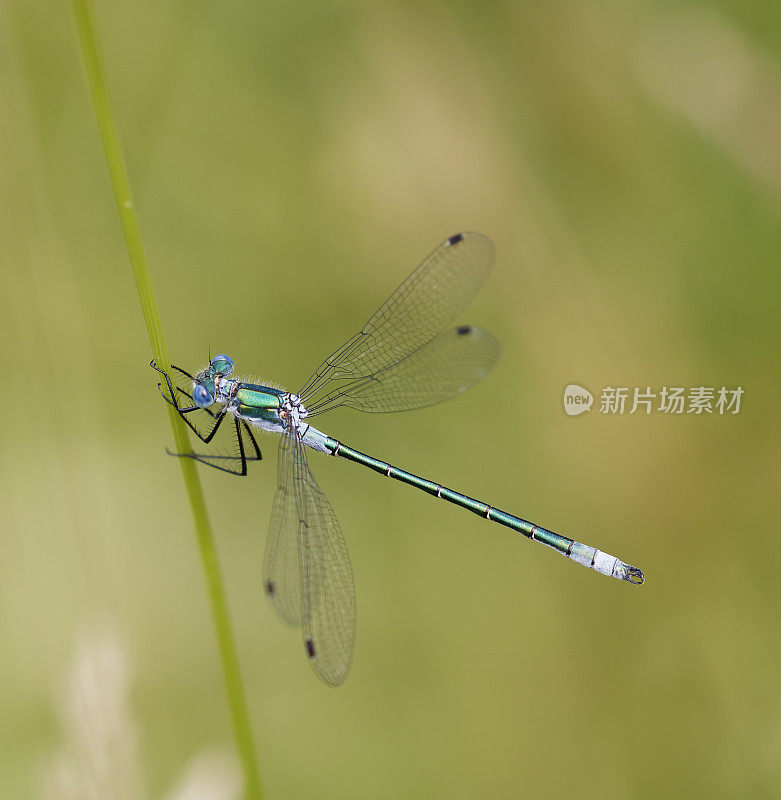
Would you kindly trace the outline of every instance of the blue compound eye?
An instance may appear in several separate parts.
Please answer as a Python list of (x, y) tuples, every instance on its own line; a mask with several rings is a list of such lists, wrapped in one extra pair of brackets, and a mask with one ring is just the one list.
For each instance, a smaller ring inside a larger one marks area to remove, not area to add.
[(234, 362), (229, 356), (223, 354), (216, 356), (212, 359), (211, 364), (212, 369), (217, 373), (223, 376), (229, 376), (234, 371)]
[(196, 405), (201, 408), (208, 408), (214, 402), (213, 397), (203, 384), (197, 384), (193, 390), (193, 400)]

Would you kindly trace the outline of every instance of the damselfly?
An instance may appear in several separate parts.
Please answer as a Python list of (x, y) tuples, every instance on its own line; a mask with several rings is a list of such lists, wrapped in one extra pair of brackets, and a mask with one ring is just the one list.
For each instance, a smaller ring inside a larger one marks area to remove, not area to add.
[(492, 241), (479, 233), (459, 233), (442, 242), (406, 279), (357, 333), (325, 360), (297, 393), (232, 378), (235, 363), (226, 355), (219, 355), (194, 376), (177, 366), (164, 375), (163, 395), (202, 442), (211, 445), (209, 452), (175, 453), (229, 473), (246, 476), (248, 463), (262, 459), (254, 427), (280, 434), (276, 490), (264, 558), (263, 587), (275, 611), (286, 624), (302, 629), (306, 654), (319, 678), (334, 687), (344, 682), (353, 659), (356, 625), (356, 606), (353, 575), (347, 547), (334, 511), (310, 471), (305, 448), (352, 461), (513, 529), (600, 573), (641, 585), (644, 579), (642, 571), (614, 557), (358, 451), (314, 428), (311, 419), (343, 405), (364, 412), (392, 412), (421, 408), (455, 397), (485, 377), (499, 357), (499, 342), (486, 330), (470, 325), (450, 326), (486, 281), (494, 261)]

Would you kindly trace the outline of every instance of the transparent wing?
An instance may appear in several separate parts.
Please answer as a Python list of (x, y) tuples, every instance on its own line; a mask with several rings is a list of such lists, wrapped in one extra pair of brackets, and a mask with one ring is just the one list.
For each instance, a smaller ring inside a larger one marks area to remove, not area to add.
[(278, 450), (277, 477), (277, 490), (274, 498), (264, 558), (263, 577), (264, 590), (274, 610), (284, 623), (293, 627), (301, 627), (301, 599), (298, 539), (298, 524), (299, 516), (296, 510), (294, 482), (294, 438), (288, 435), (281, 435)]
[(264, 588), (274, 610), (284, 623), (303, 629), (305, 649), (314, 670), (323, 681), (334, 686), (341, 685), (349, 672), (355, 641), (356, 605), (352, 570), (346, 544), (334, 512), (309, 469), (304, 446), (297, 436), (286, 433), (279, 438), (278, 486), (273, 505), (264, 561)]
[(337, 519), (328, 501), (312, 475), (307, 462), (304, 446), (298, 437), (294, 437), (293, 470), (296, 509), (298, 514), (298, 548), (300, 565), (301, 617), (305, 649), (315, 672), (327, 684), (337, 686), (344, 682), (350, 669), (355, 643), (356, 619), (356, 604), (352, 569), (346, 544)]
[(398, 363), (429, 342), (462, 311), (483, 285), (493, 267), (494, 249), (491, 240), (481, 234), (472, 232), (453, 235), (435, 249), (403, 282), (368, 321), (362, 330), (325, 360), (299, 393), (305, 403), (318, 396), (319, 390), (330, 381), (355, 380), (372, 376)]
[(397, 364), (368, 378), (345, 382), (335, 387), (329, 382), (330, 391), (308, 406), (310, 417), (340, 406), (347, 406), (363, 412), (395, 412), (420, 408), (448, 400), (465, 391), (485, 377), (498, 360), (501, 350), (499, 343), (493, 335), (480, 327), (465, 325), (443, 331), (430, 342)]

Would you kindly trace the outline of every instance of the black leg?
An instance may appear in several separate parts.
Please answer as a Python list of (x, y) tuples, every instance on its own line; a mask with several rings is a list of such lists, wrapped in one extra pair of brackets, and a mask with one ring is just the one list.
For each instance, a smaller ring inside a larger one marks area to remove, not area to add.
[(191, 424), (185, 414), (194, 410), (204, 410), (197, 407), (190, 409), (180, 409), (177, 407), (181, 417), (188, 426), (203, 443), (209, 444), (213, 439), (221, 425), (227, 414), (227, 407), (223, 407), (222, 411), (216, 416), (214, 424), (209, 433), (205, 435), (198, 430), (193, 424)]
[(246, 421), (242, 420), (243, 427), (252, 445), (251, 452), (254, 451), (254, 455), (247, 456), (247, 460), (262, 460), (262, 456), (261, 451), (255, 437)]
[[(193, 453), (176, 453), (166, 450), (167, 454), (172, 456), (189, 458), (221, 471), (240, 476), (247, 476), (247, 459), (245, 453), (244, 444), (238, 419), (234, 417), (234, 424), (239, 446), (239, 456), (212, 455)], [(222, 414), (215, 428), (219, 425), (226, 414)]]
[(223, 420), (227, 415), (227, 406), (225, 406), (220, 414), (217, 416), (216, 421), (210, 433), (205, 437), (199, 434), (198, 434), (202, 441), (207, 444), (212, 441)]
[[(184, 410), (188, 411), (192, 409), (188, 408), (184, 409), (178, 405), (177, 398), (177, 394), (171, 381), (169, 375), (158, 367), (153, 359), (150, 363), (150, 366), (164, 376), (171, 396), (167, 396), (162, 390), (162, 385), (158, 383), (158, 388), (160, 389), (164, 399), (178, 411), (180, 412)], [(187, 394), (177, 386), (176, 389), (184, 394)], [(193, 406), (193, 408), (197, 408), (197, 406)]]
[(195, 377), (186, 371), (181, 368), (177, 366), (172, 364), (171, 367), (186, 377), (195, 382)]
[[(209, 410), (194, 405), (186, 407), (180, 406), (177, 401), (177, 391), (191, 399), (191, 397), (179, 387), (174, 388), (169, 375), (158, 367), (152, 359), (150, 366), (163, 375), (170, 393), (170, 398), (162, 389), (162, 385), (158, 384), (164, 399), (174, 407), (188, 427), (203, 443), (209, 443), (215, 435), (225, 413), (225, 409), (216, 417), (216, 421), (208, 434), (204, 435), (185, 415), (197, 411), (205, 411), (210, 417), (215, 418), (215, 414)], [(189, 373), (172, 364), (172, 368), (176, 370), (190, 379), (195, 380)]]
[(242, 466), (242, 471), (240, 474), (243, 476), (247, 474), (247, 461), (245, 453), (244, 445), (239, 419), (234, 416), (234, 420), (236, 435), (238, 440), (240, 451)]

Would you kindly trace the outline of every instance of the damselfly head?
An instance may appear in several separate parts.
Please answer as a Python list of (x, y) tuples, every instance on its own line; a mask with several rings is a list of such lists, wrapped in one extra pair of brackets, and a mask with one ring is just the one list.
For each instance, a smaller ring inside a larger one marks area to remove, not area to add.
[(220, 354), (211, 359), (207, 367), (196, 375), (192, 395), (193, 401), (198, 407), (207, 408), (214, 403), (217, 395), (217, 385), (221, 378), (225, 378), (232, 374), (234, 367), (234, 362), (228, 355)]

